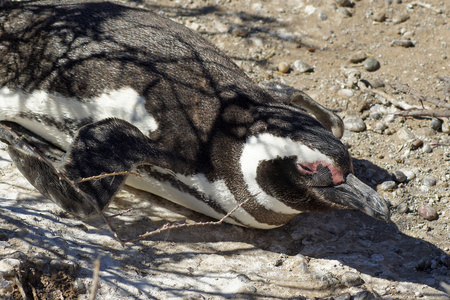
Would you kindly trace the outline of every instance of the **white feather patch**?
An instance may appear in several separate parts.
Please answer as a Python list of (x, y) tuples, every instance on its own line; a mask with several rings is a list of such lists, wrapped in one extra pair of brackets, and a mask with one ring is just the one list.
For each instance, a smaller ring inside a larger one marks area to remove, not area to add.
[(296, 142), (289, 138), (285, 137), (277, 137), (271, 134), (265, 133), (249, 137), (244, 145), (243, 151), (240, 159), (241, 171), (250, 193), (256, 196), (258, 203), (267, 209), (278, 213), (287, 214), (297, 214), (301, 212), (286, 205), (277, 199), (265, 193), (256, 181), (257, 175), (257, 168), (261, 161), (274, 159), (278, 157), (283, 158), (283, 157), (298, 156), (298, 161), (307, 162), (323, 161), (332, 164), (332, 161), (325, 155), (317, 150), (308, 147), (300, 142)]
[[(24, 127), (63, 149), (67, 150), (73, 139), (69, 133), (60, 130), (56, 127), (41, 121), (49, 118), (58, 122), (63, 122), (68, 119), (79, 121), (90, 117), (94, 122), (111, 117), (119, 118), (128, 121), (137, 127), (145, 134), (158, 129), (158, 124), (154, 117), (146, 110), (145, 106), (146, 100), (131, 88), (125, 88), (118, 90), (105, 93), (97, 97), (90, 99), (83, 99), (83, 102), (74, 98), (67, 98), (57, 94), (53, 94), (43, 91), (36, 91), (30, 94), (19, 90), (13, 91), (5, 87), (0, 89), (0, 120), (16, 122)], [(26, 114), (36, 116), (36, 118), (25, 118)]]
[[(151, 177), (147, 176), (141, 177), (131, 176), (127, 179), (126, 184), (141, 190), (149, 192), (162, 197), (183, 206), (211, 217), (216, 219), (220, 219), (224, 216), (217, 212), (207, 204), (188, 193), (186, 193), (174, 187), (168, 182), (162, 182)], [(223, 180), (219, 180), (215, 182), (209, 182), (203, 174), (199, 174), (191, 176), (186, 176), (179, 174), (174, 174), (173, 172), (157, 167), (151, 167), (155, 170), (163, 174), (171, 174), (176, 179), (217, 202), (217, 203), (223, 210), (228, 212), (235, 208), (238, 204)], [(256, 221), (253, 217), (242, 208), (238, 208), (232, 215), (244, 225), (255, 228), (268, 229), (278, 227)], [(229, 217), (226, 222), (239, 225)]]

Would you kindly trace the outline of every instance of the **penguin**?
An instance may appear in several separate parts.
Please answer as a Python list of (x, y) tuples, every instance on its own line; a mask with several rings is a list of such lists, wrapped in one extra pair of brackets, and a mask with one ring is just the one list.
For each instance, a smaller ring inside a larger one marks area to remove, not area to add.
[[(357, 209), (377, 219), (388, 221), (390, 217), (388, 202), (354, 175), (351, 157), (343, 143), (332, 134), (342, 135), (342, 122), (338, 117), (295, 89), (283, 97), (276, 87), (263, 88), (255, 83), (220, 50), (197, 33), (175, 22), (147, 10), (112, 2), (52, 0), (48, 1), (6, 2), (0, 12), (0, 140), (8, 145), (9, 154), (21, 172), (39, 192), (72, 214), (82, 218), (95, 217), (105, 210), (124, 183), (159, 196), (219, 220), (233, 210), (226, 221), (240, 226), (267, 229), (281, 226), (303, 212), (325, 212), (335, 209)], [(303, 108), (292, 104), (293, 97), (305, 104)]]

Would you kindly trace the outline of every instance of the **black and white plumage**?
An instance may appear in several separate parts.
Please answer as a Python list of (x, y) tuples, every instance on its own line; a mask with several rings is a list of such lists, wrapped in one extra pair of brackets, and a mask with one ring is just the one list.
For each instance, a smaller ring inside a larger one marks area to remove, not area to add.
[[(389, 210), (385, 201), (374, 191), (353, 176), (351, 159), (344, 145), (304, 110), (288, 104), (288, 100), (256, 85), (223, 53), (199, 35), (183, 26), (148, 11), (107, 2), (88, 2), (47, 1), (43, 2), (8, 3), (0, 10), (0, 138), (9, 145), (10, 155), (26, 178), (42, 193), (70, 212), (83, 217), (93, 216), (106, 208), (125, 180), (132, 186), (148, 191), (215, 218), (220, 218), (245, 200), (251, 199), (231, 215), (228, 222), (261, 229), (281, 226), (300, 213), (310, 211), (325, 211), (337, 208), (356, 208), (378, 219), (389, 220)], [(144, 177), (118, 175), (75, 184), (78, 179), (106, 173), (137, 170)]]

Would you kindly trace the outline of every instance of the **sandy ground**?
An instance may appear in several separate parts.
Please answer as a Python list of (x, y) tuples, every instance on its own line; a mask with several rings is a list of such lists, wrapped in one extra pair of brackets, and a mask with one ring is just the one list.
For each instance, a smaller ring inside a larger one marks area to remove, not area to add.
[[(349, 116), (358, 116), (367, 127), (360, 132), (346, 131), (342, 140), (350, 146), (357, 175), (375, 188), (392, 203), (392, 223), (379, 222), (355, 211), (338, 211), (325, 215), (303, 214), (279, 229), (267, 231), (247, 229), (226, 224), (173, 230), (122, 247), (100, 219), (87, 221), (76, 220), (36, 192), (14, 167), (3, 146), (0, 152), (0, 271), (4, 274), (0, 286), (0, 298), (21, 299), (24, 293), (30, 299), (87, 299), (90, 294), (95, 259), (100, 258), (101, 266), (98, 299), (309, 299), (331, 297), (335, 299), (448, 299), (440, 283), (450, 281), (450, 189), (450, 142), (447, 118), (440, 132), (430, 117), (408, 118), (396, 116), (400, 109), (352, 84), (343, 69), (355, 69), (361, 74), (356, 78), (372, 83), (382, 80), (387, 86), (376, 89), (398, 101), (420, 106), (420, 102), (409, 94), (398, 93), (388, 84), (405, 84), (417, 91), (412, 94), (449, 100), (448, 84), (438, 78), (450, 76), (450, 5), (445, 1), (355, 1), (351, 7), (344, 8), (330, 1), (179, 0), (175, 1), (139, 1), (130, 3), (154, 10), (201, 33), (222, 49), (257, 82), (275, 80), (303, 90), (323, 104), (335, 110), (349, 124)], [(160, 227), (167, 222), (192, 222), (210, 219), (142, 192), (128, 188), (118, 195), (108, 214), (125, 213), (111, 220), (121, 236), (129, 238)], [(348, 58), (360, 51), (376, 59), (381, 67), (372, 73), (366, 70), (363, 62), (351, 63)], [(418, 207), (428, 205), (437, 211), (437, 219), (428, 221), (418, 213)], [(389, 186), (393, 172), (402, 170), (408, 177), (408, 181)], [(299, 59), (313, 67), (313, 72), (301, 73), (293, 65)], [(410, 39), (414, 47), (394, 46), (394, 39)], [(278, 68), (282, 62), (291, 68), (284, 74)]]

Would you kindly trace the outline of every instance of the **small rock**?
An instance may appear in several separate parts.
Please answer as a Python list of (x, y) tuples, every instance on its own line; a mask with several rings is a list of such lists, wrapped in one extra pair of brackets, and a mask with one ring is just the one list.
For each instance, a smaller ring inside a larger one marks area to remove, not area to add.
[(380, 64), (377, 59), (376, 59), (373, 57), (368, 57), (364, 62), (364, 68), (368, 71), (372, 72), (378, 70), (380, 68)]
[(86, 294), (87, 290), (86, 286), (83, 281), (79, 278), (78, 278), (74, 281), (73, 285), (74, 291), (78, 294)]
[(415, 139), (412, 143), (411, 146), (411, 150), (415, 150), (423, 146), (423, 140), (419, 139)]
[(425, 144), (423, 147), (422, 151), (425, 153), (430, 153), (432, 152), (432, 148), (430, 144)]
[(442, 132), (442, 130), (443, 120), (437, 118), (433, 118), (430, 123), (430, 128), (431, 128), (436, 131), (441, 132)]
[(400, 203), (397, 207), (397, 210), (398, 212), (403, 214), (404, 213), (408, 212), (409, 208), (407, 204), (404, 202)]
[(305, 62), (300, 60), (296, 60), (293, 65), (296, 70), (302, 73), (311, 72), (313, 71), (313, 67), (309, 65), (309, 64)]
[(361, 132), (365, 130), (366, 130), (366, 126), (364, 122), (359, 116), (353, 115), (354, 116), (349, 116), (345, 118), (344, 123), (345, 128), (348, 130), (355, 132)]
[(343, 89), (339, 90), (337, 94), (341, 97), (344, 98), (349, 98), (353, 96), (354, 94), (354, 92), (350, 89)]
[(319, 20), (323, 21), (326, 20), (327, 20), (328, 17), (326, 13), (324, 12), (320, 12), (318, 15)]
[(416, 173), (414, 171), (410, 170), (402, 170), (402, 171), (406, 176), (408, 181), (410, 181), (414, 179), (415, 179), (416, 175)]
[(375, 125), (375, 131), (379, 133), (381, 133), (386, 129), (389, 127), (385, 124), (381, 122), (377, 122)]
[(396, 186), (396, 185), (395, 181), (386, 181), (382, 183), (381, 183), (379, 187), (380, 189), (385, 191), (389, 191), (393, 190)]
[(278, 68), (279, 72), (284, 73), (288, 73), (290, 71), (290, 67), (288, 63), (284, 62), (281, 62), (278, 66)]
[(351, 298), (351, 294), (347, 292), (347, 293), (342, 294), (336, 297), (334, 297), (334, 300), (350, 300)]
[(401, 171), (397, 170), (392, 173), (392, 176), (394, 180), (395, 181), (399, 183), (401, 183), (406, 182), (407, 178), (407, 176)]
[(335, 0), (335, 2), (338, 6), (343, 7), (350, 7), (354, 4), (349, 0)]
[(381, 80), (379, 79), (374, 79), (371, 83), (372, 87), (376, 88), (380, 88), (385, 87), (385, 83)]
[(17, 275), (22, 266), (22, 262), (20, 260), (12, 258), (5, 258), (1, 260), (0, 261), (0, 274), (2, 274), (5, 279)]
[(368, 291), (363, 291), (354, 295), (352, 299), (355, 300), (369, 300), (374, 299), (374, 298), (373, 294)]
[(423, 205), (418, 208), (418, 213), (424, 218), (430, 221), (437, 219), (438, 215), (436, 210), (430, 206), (426, 205)]
[(384, 12), (377, 12), (379, 13), (375, 13), (372, 17), (373, 20), (377, 22), (384, 22), (386, 19), (386, 13)]
[(435, 186), (437, 182), (435, 178), (430, 176), (426, 177), (425, 176), (422, 180), (422, 184), (426, 187), (430, 187)]
[(406, 47), (404, 48), (414, 47), (414, 46), (413, 42), (409, 39), (394, 39), (391, 43), (391, 45), (395, 46)]
[(409, 130), (405, 128), (402, 128), (397, 131), (397, 137), (402, 140), (407, 141), (411, 140), (415, 138), (415, 135)]
[(399, 16), (395, 16), (392, 20), (393, 25), (394, 24), (398, 24), (402, 23), (406, 21), (410, 18), (409, 15), (405, 14)]
[(344, 7), (340, 7), (337, 9), (337, 13), (338, 12), (344, 16), (347, 17), (351, 17), (352, 15), (352, 14), (349, 10)]
[(359, 51), (351, 55), (351, 57), (349, 59), (350, 62), (353, 63), (359, 63), (367, 59), (367, 55), (366, 53), (362, 51)]
[(342, 283), (349, 287), (356, 286), (363, 284), (364, 282), (361, 277), (357, 273), (353, 272), (345, 272), (342, 276)]
[(369, 114), (369, 118), (373, 120), (379, 120), (383, 117), (382, 116), (380, 112), (378, 112), (374, 111), (376, 112), (372, 112)]

